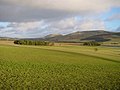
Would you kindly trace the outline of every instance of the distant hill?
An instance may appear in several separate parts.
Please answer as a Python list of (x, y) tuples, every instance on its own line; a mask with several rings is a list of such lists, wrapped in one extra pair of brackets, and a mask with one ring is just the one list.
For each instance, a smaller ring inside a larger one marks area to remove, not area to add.
[(6, 37), (0, 37), (0, 40), (12, 41), (16, 40), (18, 38), (14, 38)]
[(50, 34), (46, 36), (43, 38), (48, 38), (59, 37), (60, 35), (60, 37), (64, 35), (58, 34)]
[(80, 31), (82, 32), (78, 31), (80, 32), (76, 32), (69, 34), (65, 35), (61, 35), (53, 36), (48, 38), (48, 36), (46, 39), (46, 37), (43, 39), (50, 41), (63, 42), (61, 41), (66, 42), (78, 42), (91, 41), (95, 41), (100, 42), (109, 41), (113, 39), (120, 39), (120, 33), (111, 32), (100, 30), (96, 31)]

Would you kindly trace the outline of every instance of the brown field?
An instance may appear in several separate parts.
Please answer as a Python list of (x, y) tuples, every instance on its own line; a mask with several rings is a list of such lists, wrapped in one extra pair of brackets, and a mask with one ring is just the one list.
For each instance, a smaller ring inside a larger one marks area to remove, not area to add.
[(79, 46), (83, 44), (79, 43), (56, 43), (53, 45), (58, 46)]
[(0, 41), (0, 45), (14, 45), (14, 41)]

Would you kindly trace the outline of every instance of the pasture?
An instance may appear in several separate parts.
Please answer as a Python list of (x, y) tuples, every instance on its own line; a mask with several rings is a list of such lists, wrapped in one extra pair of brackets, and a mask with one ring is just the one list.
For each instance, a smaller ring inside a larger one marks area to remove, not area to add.
[[(95, 47), (75, 46), (12, 46), (0, 45), (0, 90), (37, 90), (77, 90), (87, 90), (85, 89), (94, 90), (99, 90), (103, 89), (118, 90), (120, 89), (120, 48), (100, 47)], [(94, 49), (97, 48), (97, 50)]]

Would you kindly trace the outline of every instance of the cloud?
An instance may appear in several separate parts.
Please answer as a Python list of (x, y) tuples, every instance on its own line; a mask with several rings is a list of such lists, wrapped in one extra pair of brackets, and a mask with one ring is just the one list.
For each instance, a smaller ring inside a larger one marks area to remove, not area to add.
[(120, 13), (116, 13), (118, 14), (113, 14), (113, 15), (106, 19), (106, 21), (109, 21), (120, 20)]
[(85, 30), (83, 31), (90, 30), (106, 30), (104, 21), (103, 21), (99, 19), (87, 19), (83, 20), (81, 24), (78, 28), (81, 30)]
[(120, 32), (120, 26), (115, 30), (118, 32)]
[(1, 26), (0, 25), (0, 29), (3, 29), (5, 27)]
[(12, 37), (21, 37), (19, 38), (28, 37), (32, 37), (33, 34), (38, 35), (35, 33), (39, 33), (37, 32), (41, 33), (42, 32), (41, 29), (42, 31), (45, 27), (45, 24), (43, 20), (42, 20), (38, 22), (18, 22), (20, 23), (14, 22), (10, 23), (7, 27), (2, 28), (0, 32), (2, 35), (1, 36), (9, 37), (7, 36)]
[(105, 24), (103, 20), (98, 19), (88, 18), (77, 19), (75, 17), (69, 18), (63, 20), (63, 19), (59, 21), (57, 21), (49, 22), (49, 26), (45, 28), (47, 29), (45, 30), (49, 33), (46, 34), (54, 33), (58, 34), (56, 33), (66, 34), (78, 31), (84, 31), (88, 30), (86, 31), (90, 30), (88, 31), (95, 30), (106, 30)]
[[(103, 12), (106, 12), (116, 7), (120, 7), (120, 0), (59, 0), (61, 1), (57, 0), (0, 0), (0, 21), (3, 22), (7, 22), (9, 23), (5, 25), (0, 23), (0, 33), (2, 36), (21, 37), (42, 37), (46, 35), (54, 33), (58, 33), (65, 34), (77, 31), (94, 30), (104, 30), (106, 29), (105, 22), (98, 16), (105, 13)], [(108, 20), (116, 20), (120, 19), (120, 15), (118, 14), (114, 15), (108, 18)], [(79, 20), (78, 18), (79, 16)]]
[(44, 27), (42, 26), (44, 23), (44, 21), (40, 21), (38, 22), (24, 22), (18, 23), (14, 22), (8, 25), (8, 27), (11, 27), (17, 30), (21, 31), (25, 31), (32, 30), (39, 27), (40, 28)]
[(66, 34), (71, 33), (76, 31), (95, 30), (105, 30), (105, 28), (104, 21), (103, 21), (99, 19), (87, 18), (79, 19), (79, 20), (74, 17), (70, 17), (72, 18), (68, 18), (55, 21), (46, 21), (42, 20), (38, 22), (39, 21), (31, 22), (14, 22), (10, 23), (7, 27), (1, 30), (0, 33), (2, 33), (3, 36), (7, 36), (23, 38), (34, 37), (42, 37), (49, 34)]
[(63, 19), (59, 21), (55, 21), (51, 22), (51, 26), (49, 26), (55, 29), (65, 30), (66, 29), (74, 29), (75, 25), (77, 25), (78, 21), (74, 19), (76, 18), (72, 17), (72, 18)]
[(68, 17), (76, 15), (85, 15), (98, 13), (103, 12), (110, 9), (114, 6), (116, 7), (120, 7), (120, 1), (118, 0), (85, 0), (59, 0), (61, 1), (55, 0), (0, 0), (0, 21), (16, 22), (20, 22), (29, 21), (29, 22), (34, 21), (38, 21), (42, 19), (48, 19), (61, 18)]

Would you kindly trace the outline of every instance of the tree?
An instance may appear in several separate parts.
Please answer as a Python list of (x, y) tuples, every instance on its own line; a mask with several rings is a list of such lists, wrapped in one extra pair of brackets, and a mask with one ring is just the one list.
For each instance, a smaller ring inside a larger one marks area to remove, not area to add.
[(83, 45), (86, 46), (100, 46), (101, 44), (97, 42), (92, 41), (90, 42), (84, 42)]

